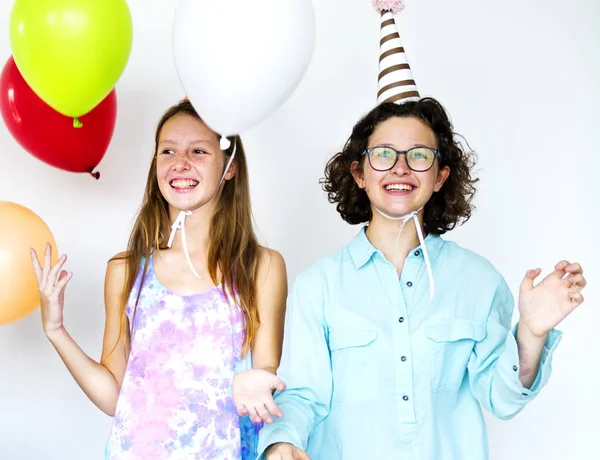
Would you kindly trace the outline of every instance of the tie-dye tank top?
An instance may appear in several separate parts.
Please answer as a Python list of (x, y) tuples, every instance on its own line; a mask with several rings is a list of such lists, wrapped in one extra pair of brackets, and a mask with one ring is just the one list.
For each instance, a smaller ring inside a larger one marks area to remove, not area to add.
[[(155, 274), (151, 257), (134, 318), (131, 350), (115, 413), (112, 430), (105, 451), (105, 460), (243, 460), (255, 458), (260, 424), (253, 424), (248, 417), (239, 418), (231, 396), (232, 379), (235, 373), (251, 368), (251, 357), (241, 360), (241, 348), (244, 338), (243, 314), (233, 302), (228, 303), (221, 287), (217, 286), (195, 295), (178, 295), (160, 284)], [(127, 315), (131, 323), (142, 272), (141, 267), (127, 306)]]

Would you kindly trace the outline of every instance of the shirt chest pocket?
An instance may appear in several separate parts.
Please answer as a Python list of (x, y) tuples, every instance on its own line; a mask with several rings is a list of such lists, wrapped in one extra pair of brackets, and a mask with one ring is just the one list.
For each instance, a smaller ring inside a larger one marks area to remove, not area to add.
[(346, 324), (334, 325), (329, 328), (329, 345), (331, 356), (333, 383), (333, 401), (366, 401), (374, 399), (378, 396), (378, 363), (375, 345), (378, 330), (368, 322), (362, 323)]
[(485, 326), (474, 321), (466, 320), (450, 320), (429, 325), (424, 329), (428, 340), (431, 374), (431, 384), (433, 390), (450, 389), (455, 389), (460, 386), (466, 373), (467, 365), (476, 343), (484, 339), (486, 335)]

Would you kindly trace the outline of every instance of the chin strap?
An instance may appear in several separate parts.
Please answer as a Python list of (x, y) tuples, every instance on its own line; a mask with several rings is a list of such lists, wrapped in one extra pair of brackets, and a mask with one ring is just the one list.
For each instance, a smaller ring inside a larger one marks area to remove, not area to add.
[[(171, 231), (167, 245), (168, 249), (172, 246), (175, 236), (178, 230), (181, 230), (182, 241), (184, 252), (188, 265), (192, 272), (197, 278), (202, 279), (193, 266), (188, 250), (185, 229), (185, 219), (193, 213), (201, 210), (211, 202), (217, 194), (224, 180), (226, 174), (234, 158), (237, 151), (237, 146), (234, 142), (234, 150), (226, 166), (216, 191), (212, 197), (203, 205), (197, 209), (193, 210), (181, 210), (171, 227)], [(222, 137), (220, 141), (220, 148), (224, 151), (228, 149), (231, 145), (231, 141), (226, 137)]]
[(404, 216), (398, 217), (391, 216), (386, 214), (377, 208), (375, 206), (375, 209), (379, 214), (388, 219), (402, 221), (397, 237), (395, 254), (396, 258), (395, 266), (397, 270), (399, 259), (399, 242), (402, 231), (405, 225), (410, 219), (414, 219), (418, 237), (423, 253), (430, 283), (430, 299), (432, 299), (434, 294), (434, 282), (430, 259), (429, 259), (424, 237), (418, 217), (418, 212), (424, 208), (422, 207)]

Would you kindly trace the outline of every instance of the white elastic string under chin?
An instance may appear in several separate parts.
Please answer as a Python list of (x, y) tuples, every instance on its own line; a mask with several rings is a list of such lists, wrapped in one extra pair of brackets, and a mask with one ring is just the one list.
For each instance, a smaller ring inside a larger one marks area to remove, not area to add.
[[(177, 230), (181, 230), (182, 241), (184, 252), (188, 265), (192, 272), (197, 278), (202, 279), (195, 269), (192, 263), (187, 246), (187, 243), (185, 229), (185, 219), (193, 213), (199, 211), (209, 204), (217, 194), (224, 180), (226, 174), (234, 159), (237, 149), (237, 145), (234, 144), (234, 150), (226, 166), (214, 195), (203, 205), (197, 209), (193, 210), (181, 210), (171, 227), (171, 233), (167, 245), (168, 249), (172, 246)], [(221, 138), (221, 146), (223, 146), (222, 140), (225, 139), (229, 142), (228, 138)], [(230, 147), (224, 149), (221, 147), (223, 151)]]
[(414, 219), (419, 241), (422, 248), (429, 279), (430, 283), (430, 299), (432, 299), (434, 294), (434, 280), (431, 265), (426, 246), (424, 237), (418, 217), (418, 212), (424, 207), (412, 212), (407, 215), (399, 217), (395, 217), (387, 215), (377, 208), (375, 208), (378, 213), (391, 220), (401, 220), (402, 222), (399, 231), (396, 243), (396, 259), (395, 266), (397, 270), (399, 259), (399, 242), (401, 233), (405, 225), (410, 219)]

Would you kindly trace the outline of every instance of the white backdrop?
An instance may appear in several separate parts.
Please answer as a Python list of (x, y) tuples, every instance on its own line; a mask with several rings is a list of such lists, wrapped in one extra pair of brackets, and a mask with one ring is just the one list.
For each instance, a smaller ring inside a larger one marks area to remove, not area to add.
[[(596, 48), (600, 40), (600, 3), (594, 0), (453, 0), (406, 0), (407, 8), (397, 20), (420, 93), (437, 97), (449, 110), (457, 128), (479, 154), (478, 209), (469, 223), (446, 236), (489, 258), (504, 275), (516, 294), (525, 269), (542, 266), (546, 275), (560, 258), (582, 262), (589, 281), (584, 305), (560, 326), (566, 335), (555, 354), (554, 373), (546, 390), (515, 419), (504, 423), (488, 417), (492, 460), (548, 459), (553, 460), (597, 458), (600, 403), (597, 338), (600, 256), (593, 229), (598, 222), (597, 176), (600, 165), (598, 148), (600, 56)], [(129, 0), (134, 23), (134, 43), (130, 61), (117, 87), (118, 119), (113, 141), (99, 168), (101, 180), (53, 169), (24, 152), (0, 123), (0, 200), (15, 201), (39, 213), (50, 226), (74, 276), (67, 293), (66, 327), (90, 356), (99, 357), (103, 324), (103, 280), (107, 259), (124, 248), (134, 214), (140, 203), (153, 145), (154, 128), (163, 110), (184, 95), (175, 71), (171, 50), (171, 26), (176, 0)], [(354, 122), (375, 104), (380, 20), (367, 0), (314, 0), (317, 18), (317, 44), (313, 61), (303, 82), (286, 104), (265, 122), (243, 136), (248, 151), (254, 212), (262, 242), (280, 251), (286, 258), (290, 283), (303, 268), (347, 242), (359, 230), (342, 222), (318, 185), (326, 159), (344, 144)], [(111, 422), (81, 392), (42, 333), (38, 311), (20, 322), (0, 328), (0, 458), (14, 460), (101, 459)], [(12, 0), (0, 0), (0, 66), (9, 58), (8, 23)]]

